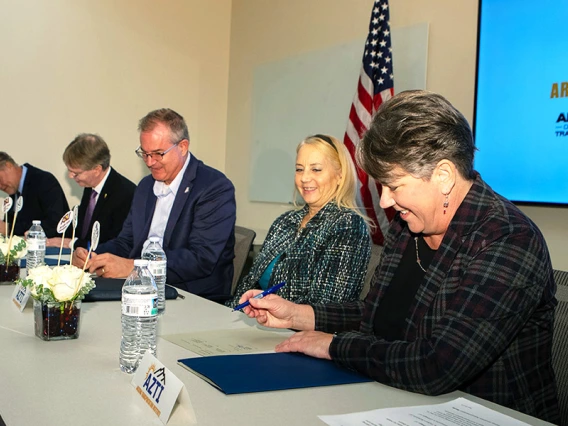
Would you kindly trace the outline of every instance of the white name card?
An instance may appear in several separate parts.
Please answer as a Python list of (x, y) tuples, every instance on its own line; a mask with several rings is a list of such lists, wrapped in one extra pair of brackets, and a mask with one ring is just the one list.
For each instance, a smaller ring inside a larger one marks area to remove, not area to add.
[[(182, 382), (154, 356), (147, 351), (141, 361), (131, 383), (145, 403), (146, 403), (165, 425), (170, 418), (182, 419), (184, 424), (196, 424), (195, 414), (187, 390)], [(175, 410), (172, 415), (177, 400), (178, 403)]]
[(30, 289), (22, 286), (21, 284), (17, 284), (14, 291), (12, 295), (12, 301), (17, 308), (18, 308), (20, 312), (24, 312), (23, 311), (30, 297)]

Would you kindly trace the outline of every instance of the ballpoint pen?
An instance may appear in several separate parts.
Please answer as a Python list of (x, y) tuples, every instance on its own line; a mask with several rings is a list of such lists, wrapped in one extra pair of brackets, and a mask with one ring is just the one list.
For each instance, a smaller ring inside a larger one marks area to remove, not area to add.
[[(277, 291), (285, 285), (285, 282), (281, 282), (273, 286), (253, 297), (253, 298), (258, 299), (260, 299), (264, 297)], [(234, 307), (233, 312), (236, 311), (241, 310), (246, 307), (250, 305), (250, 300), (248, 300)]]

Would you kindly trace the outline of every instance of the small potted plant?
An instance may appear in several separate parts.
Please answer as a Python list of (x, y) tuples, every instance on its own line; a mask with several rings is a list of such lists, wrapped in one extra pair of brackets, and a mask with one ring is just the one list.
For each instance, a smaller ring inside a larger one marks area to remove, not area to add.
[(25, 257), (27, 253), (25, 240), (22, 238), (14, 235), (11, 240), (8, 238), (0, 236), (0, 282), (7, 282), (14, 283), (19, 279), (20, 271), (19, 263), (21, 258)]
[(44, 340), (54, 340), (75, 339), (79, 337), (79, 333), (81, 306), (81, 301), (90, 290), (96, 286), (89, 273), (71, 265), (51, 267), (42, 265), (29, 270), (26, 278), (18, 281), (25, 287), (30, 289), (30, 293), (33, 300), (35, 332), (36, 336)]

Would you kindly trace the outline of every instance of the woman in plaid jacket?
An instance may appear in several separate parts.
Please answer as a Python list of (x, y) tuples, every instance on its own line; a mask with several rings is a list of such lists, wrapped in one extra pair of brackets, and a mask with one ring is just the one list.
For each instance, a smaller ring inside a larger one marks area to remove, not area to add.
[[(423, 91), (401, 92), (382, 105), (373, 119), (371, 127), (358, 147), (358, 159), (363, 169), (383, 185), (381, 207), (394, 207), (397, 212), (386, 237), (382, 257), (365, 301), (340, 304), (297, 305), (273, 296), (251, 300), (251, 306), (243, 311), (265, 326), (303, 330), (276, 347), (277, 351), (295, 351), (333, 360), (339, 364), (358, 371), (380, 382), (409, 391), (434, 395), (460, 390), (554, 423), (559, 420), (555, 380), (551, 362), (552, 338), (556, 288), (547, 246), (537, 226), (510, 202), (494, 192), (473, 169), (474, 144), (471, 129), (463, 116), (442, 96)], [(240, 301), (248, 300), (258, 292), (250, 291)]]
[(313, 303), (344, 302), (358, 299), (362, 288), (370, 255), (370, 237), (365, 218), (359, 214), (355, 206), (356, 185), (354, 167), (345, 146), (334, 138), (323, 135), (315, 135), (301, 142), (297, 149), (295, 185), (306, 204), (302, 209), (283, 213), (272, 225), (262, 247), (249, 272), (238, 284), (234, 298), (226, 304), (232, 307), (236, 306), (242, 294), (251, 289), (265, 289), (281, 282), (287, 282), (278, 292), (280, 296), (298, 303)]

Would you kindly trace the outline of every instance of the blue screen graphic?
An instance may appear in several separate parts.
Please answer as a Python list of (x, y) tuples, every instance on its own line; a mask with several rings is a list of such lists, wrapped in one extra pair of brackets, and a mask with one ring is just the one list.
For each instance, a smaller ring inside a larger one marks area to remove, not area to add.
[(475, 130), (476, 147), (475, 167), (495, 191), (513, 201), (537, 203), (553, 203), (568, 204), (568, 54), (567, 50), (568, 20), (568, 0), (544, 0), (537, 2), (525, 0), (480, 0), (480, 7)]

